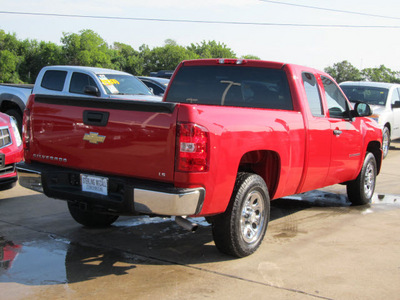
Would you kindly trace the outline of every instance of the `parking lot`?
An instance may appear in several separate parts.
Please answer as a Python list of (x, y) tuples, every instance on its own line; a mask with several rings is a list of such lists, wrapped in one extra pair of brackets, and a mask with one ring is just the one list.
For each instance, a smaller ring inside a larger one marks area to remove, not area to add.
[(65, 202), (49, 199), (41, 194), (17, 186), (11, 190), (0, 192), (0, 299), (90, 299), (99, 297), (110, 299), (286, 299), (398, 299), (400, 292), (400, 141), (395, 141), (392, 145), (378, 178), (375, 196), (372, 205), (356, 207), (351, 206), (345, 195), (345, 187), (338, 185), (309, 193), (272, 201), (271, 220), (263, 244), (255, 254), (242, 259), (234, 259), (217, 251), (212, 240), (211, 227), (202, 219), (196, 219), (202, 226), (194, 233), (187, 232), (169, 218), (122, 217), (108, 229), (87, 229), (76, 223), (70, 216)]

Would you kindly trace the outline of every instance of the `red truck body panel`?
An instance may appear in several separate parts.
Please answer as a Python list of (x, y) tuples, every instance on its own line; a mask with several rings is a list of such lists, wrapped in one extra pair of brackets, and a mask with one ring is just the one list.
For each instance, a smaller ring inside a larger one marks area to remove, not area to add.
[(255, 151), (270, 151), (279, 154), (281, 170), (279, 183), (272, 195), (276, 198), (286, 195), (292, 194), (297, 190), (303, 170), (304, 152), (304, 140), (305, 136), (302, 115), (298, 112), (293, 112), (274, 110), (258, 110), (250, 108), (203, 106), (180, 104), (178, 117), (180, 122), (191, 122), (200, 124), (210, 131), (210, 144), (212, 144), (209, 173), (191, 173), (175, 172), (175, 185), (183, 187), (189, 187), (202, 186), (206, 188), (206, 196), (203, 207), (202, 214), (208, 214), (224, 211), (229, 201), (241, 160), (248, 153)]
[[(77, 100), (68, 99), (79, 106), (65, 105), (66, 102), (49, 101), (45, 100), (41, 101), (39, 96), (39, 101), (35, 100), (34, 105), (28, 105), (32, 116), (31, 127), (33, 134), (29, 151), (25, 151), (25, 159), (72, 168), (97, 172), (104, 172), (112, 174), (151, 180), (161, 180), (169, 182), (173, 181), (175, 146), (175, 122), (177, 118), (176, 111), (168, 112), (135, 111), (128, 108), (124, 110), (118, 109), (102, 109), (102, 103), (97, 107), (93, 107), (92, 100), (77, 99)], [(88, 125), (83, 122), (84, 111), (109, 113), (107, 126)], [(84, 137), (88, 134), (93, 136), (92, 142)], [(104, 141), (95, 141), (100, 137), (104, 137)]]

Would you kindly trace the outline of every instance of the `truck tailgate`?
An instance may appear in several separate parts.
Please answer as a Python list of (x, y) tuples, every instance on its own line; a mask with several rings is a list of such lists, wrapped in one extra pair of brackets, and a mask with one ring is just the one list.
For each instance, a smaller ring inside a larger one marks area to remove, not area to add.
[(63, 166), (80, 170), (105, 173), (168, 182), (172, 182), (174, 174), (175, 137), (177, 113), (176, 104), (170, 103), (143, 101), (73, 98), (36, 95), (34, 103), (31, 108), (31, 135), (32, 142), (26, 158), (39, 162)]

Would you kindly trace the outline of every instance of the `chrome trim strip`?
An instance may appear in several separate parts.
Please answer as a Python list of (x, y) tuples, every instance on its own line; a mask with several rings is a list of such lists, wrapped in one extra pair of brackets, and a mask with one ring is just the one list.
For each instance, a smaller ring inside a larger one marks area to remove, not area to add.
[(24, 187), (39, 192), (43, 193), (42, 178), (41, 173), (40, 171), (24, 168), (17, 165), (16, 169), (17, 169), (19, 184)]
[(134, 196), (134, 206), (136, 211), (141, 213), (171, 216), (182, 216), (193, 215), (199, 212), (199, 208), (202, 203), (205, 194), (205, 190), (202, 188), (187, 190), (181, 193), (169, 193), (136, 188), (133, 190)]

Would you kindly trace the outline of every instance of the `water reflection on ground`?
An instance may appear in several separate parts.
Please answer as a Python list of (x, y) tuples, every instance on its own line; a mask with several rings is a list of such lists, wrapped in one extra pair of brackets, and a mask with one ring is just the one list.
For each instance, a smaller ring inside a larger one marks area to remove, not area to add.
[[(308, 192), (282, 198), (283, 199), (303, 201), (313, 205), (311, 206), (326, 207), (351, 206), (351, 202), (350, 202), (345, 194), (334, 193), (318, 190)], [(400, 205), (400, 195), (391, 195), (379, 193), (375, 193), (371, 201), (371, 205), (380, 204), (396, 204)]]

